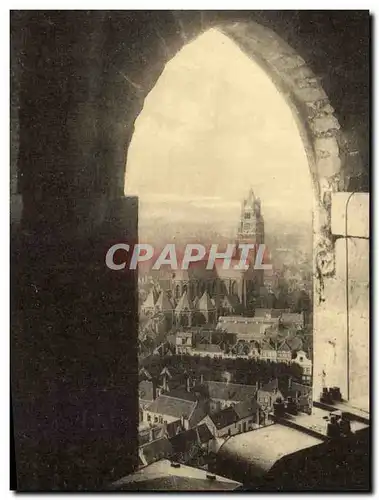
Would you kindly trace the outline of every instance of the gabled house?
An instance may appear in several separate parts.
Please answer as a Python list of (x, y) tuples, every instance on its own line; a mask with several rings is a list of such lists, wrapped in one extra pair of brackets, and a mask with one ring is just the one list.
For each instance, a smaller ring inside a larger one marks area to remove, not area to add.
[(193, 340), (193, 332), (191, 331), (180, 331), (175, 334), (175, 342), (176, 354), (189, 354), (192, 352)]
[(203, 401), (193, 401), (171, 396), (170, 394), (162, 394), (143, 410), (143, 418), (144, 422), (155, 424), (169, 424), (173, 422), (180, 421), (185, 429), (189, 429), (194, 426), (203, 418), (206, 413), (204, 403)]
[(148, 316), (151, 316), (155, 314), (155, 304), (158, 297), (158, 294), (155, 288), (151, 288), (151, 289), (146, 299), (142, 305), (141, 309), (142, 313)]
[(197, 302), (195, 306), (198, 312), (199, 319), (199, 323), (214, 323), (216, 318), (216, 309), (214, 301), (210, 297), (206, 290)]
[(296, 353), (296, 357), (291, 361), (298, 364), (302, 369), (302, 381), (308, 383), (312, 382), (311, 381), (312, 373), (312, 361), (308, 358), (304, 350), (300, 350)]
[(146, 466), (158, 461), (164, 458), (169, 459), (173, 454), (173, 448), (170, 442), (165, 436), (161, 438), (150, 442), (146, 444), (139, 447), (139, 462), (140, 466)]
[(195, 348), (192, 350), (192, 354), (204, 357), (206, 356), (214, 358), (215, 357), (222, 357), (224, 354), (223, 350), (221, 349), (220, 345), (216, 344), (197, 344)]
[(280, 385), (278, 379), (274, 379), (267, 383), (263, 385), (257, 392), (257, 401), (260, 406), (261, 410), (261, 424), (266, 425), (269, 420), (269, 414), (273, 412), (274, 408), (274, 403), (279, 399), (284, 400), (285, 398), (281, 390), (280, 389)]
[(263, 360), (276, 362), (277, 360), (277, 352), (276, 348), (272, 343), (270, 340), (265, 340), (261, 343), (261, 347), (260, 358)]
[(202, 385), (209, 400), (210, 408), (211, 411), (218, 411), (236, 404), (242, 401), (251, 401), (255, 399), (257, 387), (255, 386), (225, 382), (207, 381)]
[(293, 381), (289, 379), (287, 390), (283, 390), (283, 393), (287, 399), (290, 398), (295, 402), (299, 411), (306, 413), (311, 413), (312, 409), (313, 400), (312, 393), (312, 387), (308, 385), (301, 384)]
[(296, 330), (300, 330), (304, 328), (305, 324), (305, 316), (303, 312), (299, 313), (283, 312), (282, 316), (281, 317), (281, 324), (286, 327), (291, 328), (295, 328)]
[(170, 440), (173, 450), (173, 456), (175, 460), (181, 463), (193, 462), (195, 459), (199, 459), (209, 452), (210, 443), (213, 439), (213, 436), (207, 425), (204, 423), (193, 428), (178, 434), (171, 438)]
[(141, 409), (145, 408), (147, 406), (152, 403), (156, 397), (157, 393), (157, 389), (155, 386), (154, 382), (150, 380), (144, 380), (139, 383), (139, 404)]
[(292, 352), (291, 348), (286, 341), (281, 341), (283, 342), (277, 342), (276, 346), (277, 354), (277, 362), (279, 362), (290, 363), (292, 358)]
[(256, 308), (254, 312), (254, 316), (257, 318), (264, 318), (269, 320), (279, 318), (282, 316), (283, 310), (279, 309), (258, 308)]
[(202, 422), (202, 423), (206, 423), (215, 438), (225, 437), (237, 434), (242, 432), (246, 432), (255, 428), (259, 425), (259, 405), (256, 400), (252, 400), (252, 401), (242, 402), (206, 416)]

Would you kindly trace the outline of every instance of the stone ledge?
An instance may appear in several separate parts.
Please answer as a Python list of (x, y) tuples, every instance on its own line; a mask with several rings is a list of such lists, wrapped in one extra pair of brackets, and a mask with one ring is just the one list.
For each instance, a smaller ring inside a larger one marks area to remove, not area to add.
[(332, 234), (338, 236), (358, 237), (363, 238), (369, 238), (369, 193), (354, 193), (351, 197), (347, 209), (347, 235), (345, 224), (346, 205), (351, 194), (346, 192), (341, 192), (332, 194), (332, 203), (331, 218)]

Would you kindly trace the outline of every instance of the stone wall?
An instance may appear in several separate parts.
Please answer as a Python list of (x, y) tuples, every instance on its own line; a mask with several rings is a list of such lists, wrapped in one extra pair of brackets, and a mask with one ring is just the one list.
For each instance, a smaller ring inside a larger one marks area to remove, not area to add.
[(369, 286), (369, 195), (365, 193), (350, 193), (343, 192), (332, 195), (332, 232), (335, 239), (336, 270), (334, 276), (326, 279), (324, 291), (325, 301), (315, 306), (314, 325), (314, 396), (317, 400), (322, 387), (339, 386), (344, 398), (363, 408), (368, 408), (369, 384), (369, 319), (370, 315)]

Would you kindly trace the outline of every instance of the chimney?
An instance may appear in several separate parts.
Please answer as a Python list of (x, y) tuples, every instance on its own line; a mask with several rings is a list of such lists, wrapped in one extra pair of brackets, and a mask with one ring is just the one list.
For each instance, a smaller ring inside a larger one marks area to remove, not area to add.
[(191, 377), (188, 375), (187, 374), (186, 381), (186, 391), (189, 392), (191, 391)]
[(167, 381), (167, 376), (165, 372), (163, 375), (163, 390), (166, 391), (167, 391), (168, 386)]
[(292, 387), (292, 377), (289, 377), (288, 380), (288, 389), (290, 390)]
[(153, 399), (154, 401), (157, 397), (157, 387), (156, 380), (154, 379), (152, 380), (153, 394)]
[(185, 419), (183, 414), (180, 419), (182, 428), (184, 431), (185, 427)]
[(203, 373), (201, 373), (200, 378), (200, 384), (202, 385), (204, 382), (204, 377)]
[(226, 384), (229, 384), (231, 381), (231, 374), (229, 372), (225, 371), (223, 375), (224, 380), (225, 378)]

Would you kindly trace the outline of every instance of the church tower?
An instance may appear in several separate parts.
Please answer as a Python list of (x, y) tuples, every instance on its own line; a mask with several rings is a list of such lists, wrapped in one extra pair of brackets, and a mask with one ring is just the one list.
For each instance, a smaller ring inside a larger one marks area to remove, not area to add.
[(256, 198), (252, 189), (250, 189), (247, 198), (243, 200), (241, 207), (241, 213), (237, 236), (238, 243), (246, 243), (259, 244), (264, 243), (264, 223), (261, 211), (261, 202), (259, 198)]
[[(252, 188), (250, 188), (247, 198), (242, 201), (240, 219), (237, 234), (237, 244), (251, 244), (258, 245), (264, 243), (264, 222), (261, 210), (261, 202), (259, 198), (256, 198)], [(254, 308), (254, 304), (264, 282), (264, 271), (253, 268), (255, 261), (257, 247), (255, 250), (250, 250), (250, 263), (249, 270), (245, 273), (242, 284), (243, 290), (243, 296), (242, 303), (246, 309)]]

